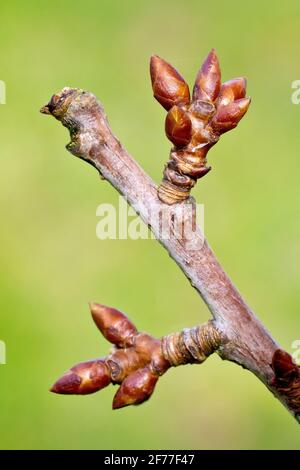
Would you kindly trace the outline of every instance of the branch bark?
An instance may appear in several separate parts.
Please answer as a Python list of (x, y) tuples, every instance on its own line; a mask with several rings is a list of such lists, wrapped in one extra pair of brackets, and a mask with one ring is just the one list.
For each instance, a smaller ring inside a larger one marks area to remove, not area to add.
[[(190, 197), (182, 202), (171, 205), (164, 204), (158, 197), (156, 185), (134, 160), (111, 131), (104, 110), (94, 95), (79, 89), (65, 88), (53, 98), (41, 111), (47, 114), (51, 114), (70, 130), (71, 141), (66, 148), (74, 155), (93, 165), (99, 172), (101, 176), (111, 183), (136, 211), (153, 232), (158, 241), (163, 245), (200, 295), (208, 307), (213, 317), (213, 323), (221, 338), (217, 351), (221, 358), (235, 362), (255, 374), (300, 423), (300, 368), (294, 364), (290, 355), (282, 350), (250, 309), (220, 265), (199, 227), (189, 231), (188, 239), (184, 234), (184, 228), (191, 225), (191, 211), (194, 207), (194, 200)], [(170, 231), (166, 237), (162, 232), (162, 218), (169, 220)], [(178, 238), (178, 232), (184, 235)]]

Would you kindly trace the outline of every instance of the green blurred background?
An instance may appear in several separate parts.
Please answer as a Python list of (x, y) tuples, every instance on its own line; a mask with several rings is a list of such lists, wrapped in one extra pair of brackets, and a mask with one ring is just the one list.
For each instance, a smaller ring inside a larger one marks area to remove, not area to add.
[(199, 183), (193, 193), (205, 207), (205, 232), (222, 264), (260, 318), (288, 351), (292, 352), (291, 342), (300, 338), (299, 319), (299, 270), (300, 252), (299, 195), (300, 107), (291, 103), (291, 82), (300, 78), (299, 39), (299, 1), (253, 1), (247, 4), (240, 1), (133, 1), (92, 0), (36, 1), (1, 2), (0, 55), (0, 77), (7, 85), (7, 104), (0, 107), (1, 138), (0, 207), (1, 213), (0, 252), (1, 256), (0, 337), (7, 344), (7, 365), (0, 365), (0, 446), (4, 449), (131, 449), (135, 448), (184, 449), (251, 449), (300, 448), (299, 426), (254, 376), (233, 364), (212, 357), (202, 366), (190, 366), (170, 371), (160, 382), (152, 399), (142, 406), (111, 412), (112, 388), (87, 397), (66, 397), (49, 394), (48, 388), (61, 373), (74, 363), (106, 353), (108, 347), (91, 321), (87, 303), (93, 300), (122, 309), (135, 321), (139, 328), (158, 336), (205, 321), (210, 313), (176, 265), (158, 243), (152, 240), (119, 240), (101, 241), (96, 238), (96, 207), (103, 202), (118, 204), (118, 194), (108, 183), (100, 181), (94, 169), (67, 153), (63, 146), (70, 140), (66, 130), (52, 118), (40, 115), (38, 111), (53, 93), (65, 86), (81, 87), (95, 93), (104, 105), (113, 129), (127, 148), (154, 179), (159, 181), (170, 147), (163, 131), (165, 112), (152, 97), (148, 68), (149, 56), (155, 52), (175, 65), (192, 85), (198, 67), (212, 46), (218, 50), (224, 80), (241, 75), (248, 77), (248, 91), (253, 100), (250, 110), (238, 129), (225, 135), (208, 156), (214, 171)]

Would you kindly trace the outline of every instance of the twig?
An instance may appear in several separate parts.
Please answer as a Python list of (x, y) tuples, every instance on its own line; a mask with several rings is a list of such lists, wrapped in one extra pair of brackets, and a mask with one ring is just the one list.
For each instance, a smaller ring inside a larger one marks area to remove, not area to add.
[[(184, 228), (191, 225), (191, 209), (194, 205), (193, 199), (188, 196), (179, 203), (174, 203), (174, 199), (166, 204), (158, 196), (156, 185), (137, 164), (113, 134), (108, 124), (103, 108), (94, 95), (79, 89), (65, 88), (51, 99), (50, 103), (40, 110), (46, 114), (51, 114), (70, 130), (71, 142), (66, 146), (69, 151), (94, 166), (104, 178), (108, 181), (122, 194), (153, 232), (158, 240), (166, 249), (204, 300), (213, 316), (213, 330), (217, 332), (218, 339), (210, 352), (216, 349), (221, 358), (235, 362), (254, 373), (287, 408), (300, 423), (300, 368), (294, 364), (290, 355), (281, 350), (248, 306), (221, 267), (198, 226), (189, 233), (189, 237), (185, 236)], [(144, 395), (131, 403), (140, 403), (150, 396), (148, 392), (152, 386), (152, 393), (156, 380), (153, 376), (153, 369), (146, 369), (151, 362), (153, 343), (163, 364), (162, 368), (154, 371), (157, 377), (171, 365), (178, 364), (189, 353), (191, 358), (198, 352), (201, 356), (201, 344), (196, 340), (193, 345), (194, 354), (189, 351), (189, 342), (185, 343), (183, 336), (179, 334), (171, 337), (167, 343), (165, 339), (148, 344), (147, 354), (142, 361), (138, 354), (132, 367), (125, 371), (126, 378), (121, 386), (122, 392), (127, 398), (118, 402), (116, 407), (130, 403), (130, 389), (136, 398), (135, 380), (139, 379), (140, 391), (147, 380), (147, 385)], [(166, 238), (162, 232), (162, 213), (164, 219), (169, 221), (169, 233)], [(58, 381), (53, 391), (66, 393), (65, 382)], [(112, 368), (104, 373), (108, 381), (118, 382), (111, 378)], [(91, 369), (86, 367), (82, 376), (90, 378)], [(72, 380), (82, 381), (82, 377), (73, 380), (68, 374), (67, 383), (73, 384)], [(68, 393), (82, 393), (71, 386)], [(131, 378), (138, 371), (143, 370), (144, 375)], [(178, 238), (178, 232), (184, 235)]]

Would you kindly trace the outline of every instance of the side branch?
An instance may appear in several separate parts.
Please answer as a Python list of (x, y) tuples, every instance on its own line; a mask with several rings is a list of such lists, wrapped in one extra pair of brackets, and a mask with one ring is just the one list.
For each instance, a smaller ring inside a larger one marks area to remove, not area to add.
[[(113, 134), (109, 126), (103, 108), (94, 95), (79, 89), (64, 88), (59, 94), (53, 96), (49, 104), (42, 109), (42, 113), (51, 114), (70, 130), (71, 142), (66, 146), (70, 152), (93, 165), (105, 179), (109, 181), (125, 198), (151, 229), (159, 242), (163, 245), (187, 277), (192, 285), (199, 293), (212, 313), (215, 327), (221, 334), (221, 338), (218, 353), (223, 358), (237, 363), (254, 373), (300, 422), (300, 368), (292, 362), (291, 356), (282, 351), (248, 306), (221, 267), (199, 228), (194, 229), (190, 238), (178, 237), (178, 233), (182, 233), (183, 226), (191, 223), (190, 216), (181, 215), (191, 212), (184, 210), (194, 206), (193, 198), (189, 198), (182, 202), (170, 206), (164, 203), (158, 198), (156, 185), (137, 164)], [(162, 214), (170, 220), (170, 232), (166, 238), (161, 234), (161, 216), (152, 215)], [(167, 357), (171, 364), (177, 354), (175, 350)]]
[(169, 335), (159, 340), (146, 333), (139, 333), (133, 323), (121, 312), (113, 308), (107, 307), (93, 302), (90, 306), (93, 319), (100, 331), (107, 340), (114, 345), (108, 356), (80, 363), (74, 366), (61, 377), (52, 387), (51, 392), (62, 394), (77, 394), (81, 395), (94, 393), (102, 389), (111, 383), (120, 385), (113, 399), (113, 410), (130, 405), (137, 405), (149, 399), (153, 392), (159, 377), (165, 374), (170, 367), (186, 364), (203, 363), (210, 354), (217, 350), (221, 342), (221, 334), (215, 327), (212, 321), (192, 329), (186, 329), (182, 332)]

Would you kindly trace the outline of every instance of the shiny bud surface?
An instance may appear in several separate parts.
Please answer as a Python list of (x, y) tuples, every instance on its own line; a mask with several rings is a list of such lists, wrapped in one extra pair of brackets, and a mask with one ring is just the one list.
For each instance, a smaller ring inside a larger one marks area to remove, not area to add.
[(221, 83), (221, 73), (218, 58), (214, 49), (212, 49), (206, 58), (199, 71), (197, 75), (193, 91), (193, 101), (198, 100), (206, 100), (214, 102), (218, 95), (220, 91)]
[(234, 101), (225, 106), (220, 106), (212, 120), (212, 128), (220, 133), (224, 133), (236, 127), (239, 122), (248, 110), (250, 103), (250, 98), (245, 98)]
[(131, 405), (136, 405), (142, 403), (150, 398), (153, 392), (158, 379), (158, 376), (151, 371), (148, 367), (142, 368), (144, 369), (139, 369), (131, 374), (125, 379), (115, 395), (113, 402), (113, 409), (116, 409)]
[(150, 72), (154, 96), (159, 103), (167, 110), (171, 109), (171, 106), (188, 104), (190, 101), (190, 95), (189, 88), (182, 76), (178, 73), (176, 69), (167, 62), (157, 56), (152, 56), (150, 63)]
[(133, 323), (129, 320), (125, 314), (116, 309), (95, 303), (91, 303), (90, 308), (92, 315), (94, 321), (98, 328), (106, 339), (110, 342), (118, 346), (122, 346), (126, 344), (137, 334), (137, 330)]
[(190, 142), (192, 134), (192, 123), (187, 113), (181, 108), (177, 106), (173, 106), (168, 113), (166, 118), (165, 127), (165, 131), (168, 139), (178, 147), (186, 146)]
[(218, 106), (224, 106), (238, 99), (244, 98), (246, 94), (246, 78), (240, 77), (228, 81), (223, 83), (221, 89), (218, 99)]
[(94, 360), (88, 361), (77, 364), (68, 371), (52, 386), (51, 391), (58, 394), (77, 394), (82, 395), (94, 393), (109, 385), (111, 381), (109, 370), (103, 359), (98, 359)]

